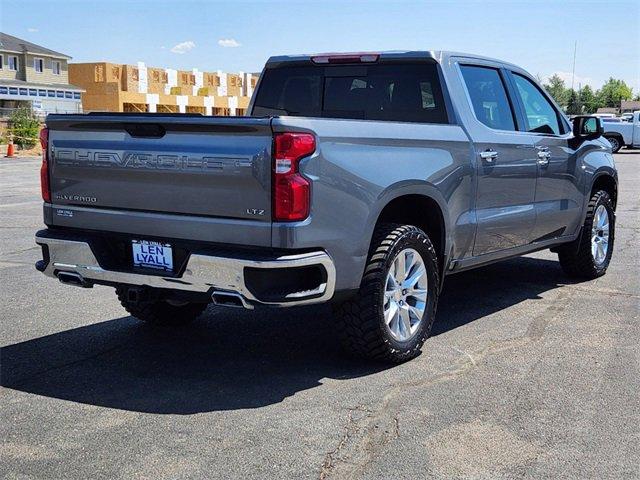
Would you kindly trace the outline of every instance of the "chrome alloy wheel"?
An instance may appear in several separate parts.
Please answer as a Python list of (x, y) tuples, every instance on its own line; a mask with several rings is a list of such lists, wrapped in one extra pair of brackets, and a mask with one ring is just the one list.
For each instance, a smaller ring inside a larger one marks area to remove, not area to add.
[(609, 233), (610, 231), (608, 211), (604, 205), (599, 205), (595, 212), (592, 225), (591, 240), (591, 250), (594, 261), (598, 266), (602, 265), (605, 261), (607, 256), (609, 243)]
[(407, 248), (398, 253), (391, 265), (387, 274), (384, 295), (384, 317), (386, 325), (393, 338), (402, 342), (407, 341), (415, 335), (423, 318), (427, 302), (427, 292), (428, 282), (425, 264), (419, 253), (415, 249)]

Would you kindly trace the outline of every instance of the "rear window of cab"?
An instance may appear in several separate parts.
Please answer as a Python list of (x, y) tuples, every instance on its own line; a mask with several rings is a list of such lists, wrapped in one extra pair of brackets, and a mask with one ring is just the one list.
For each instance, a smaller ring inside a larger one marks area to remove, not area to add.
[(266, 69), (260, 83), (253, 109), (253, 116), (288, 115), (311, 117), (431, 123), (448, 123), (448, 119), (436, 65), (431, 63), (405, 64), (394, 63), (373, 65), (287, 66)]

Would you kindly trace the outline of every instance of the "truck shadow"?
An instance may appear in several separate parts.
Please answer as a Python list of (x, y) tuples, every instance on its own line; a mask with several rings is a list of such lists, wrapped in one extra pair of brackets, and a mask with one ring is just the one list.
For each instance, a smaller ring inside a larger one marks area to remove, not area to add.
[[(347, 379), (370, 375), (390, 367), (351, 359), (343, 354), (335, 337), (330, 308), (322, 307), (281, 311), (248, 311), (210, 308), (194, 325), (176, 330), (151, 328), (130, 317), (124, 317), (74, 329), (0, 348), (0, 385), (10, 389), (82, 403), (139, 412), (169, 414), (189, 414), (208, 411), (256, 408), (280, 402), (295, 393), (321, 385), (324, 378)], [(540, 294), (568, 282), (556, 262), (531, 258), (520, 258), (496, 265), (450, 277), (443, 293), (433, 334), (439, 335), (526, 300), (539, 298)]]

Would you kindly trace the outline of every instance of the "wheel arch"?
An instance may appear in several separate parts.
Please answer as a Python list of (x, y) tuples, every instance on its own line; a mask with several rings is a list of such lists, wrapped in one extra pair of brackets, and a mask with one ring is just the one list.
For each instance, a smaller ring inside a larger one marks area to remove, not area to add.
[(607, 192), (611, 198), (615, 210), (617, 204), (618, 194), (618, 189), (617, 180), (614, 175), (607, 171), (602, 171), (597, 173), (594, 176), (589, 193), (589, 198), (598, 190), (603, 190)]
[(443, 278), (451, 247), (449, 223), (446, 204), (444, 200), (435, 188), (430, 186), (420, 186), (423, 188), (400, 188), (385, 196), (379, 203), (379, 207), (375, 216), (375, 220), (372, 224), (372, 233), (380, 223), (398, 223), (414, 225), (426, 232), (433, 244), (437, 254), (441, 277)]

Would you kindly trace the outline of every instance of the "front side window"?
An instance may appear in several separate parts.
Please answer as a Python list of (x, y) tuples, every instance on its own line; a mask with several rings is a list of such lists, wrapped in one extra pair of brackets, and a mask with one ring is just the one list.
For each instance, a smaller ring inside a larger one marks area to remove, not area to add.
[(61, 63), (58, 61), (53, 61), (52, 64), (52, 68), (53, 74), (58, 75), (60, 75), (61, 71)]
[(448, 119), (437, 71), (436, 64), (417, 63), (413, 64), (376, 65), (287, 66), (266, 70), (257, 93), (253, 115), (275, 115), (284, 114), (314, 117), (430, 123), (447, 123)]
[(4, 57), (1, 53), (0, 55), (0, 69), (3, 69), (4, 67)]
[(493, 68), (477, 66), (461, 65), (461, 71), (467, 88), (474, 112), (478, 120), (487, 126), (494, 129), (501, 130), (515, 130), (515, 124), (512, 110), (508, 100), (505, 87), (498, 70)]
[(557, 112), (553, 106), (536, 86), (530, 81), (521, 75), (514, 73), (513, 76), (517, 92), (525, 111), (526, 131), (538, 133), (558, 135), (562, 133), (560, 126)]
[(34, 70), (39, 73), (42, 73), (44, 69), (44, 60), (40, 58), (36, 58), (35, 60), (34, 58)]
[(8, 56), (8, 62), (9, 70), (17, 71), (19, 67), (18, 61), (18, 57), (16, 56)]

